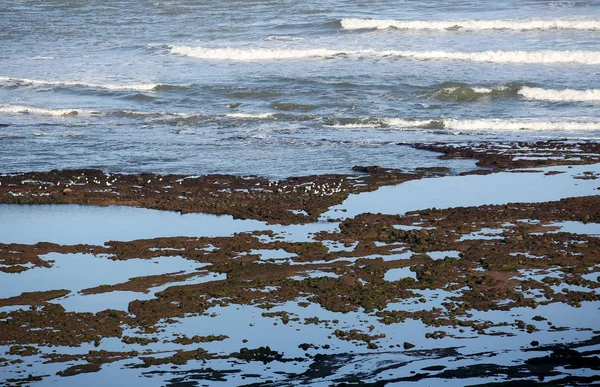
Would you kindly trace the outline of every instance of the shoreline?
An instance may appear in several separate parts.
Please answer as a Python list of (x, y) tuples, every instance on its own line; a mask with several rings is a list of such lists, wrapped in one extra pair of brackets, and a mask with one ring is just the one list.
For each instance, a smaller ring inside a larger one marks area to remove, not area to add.
[[(88, 230), (71, 230), (66, 225), (77, 213), (77, 207), (65, 206), (65, 214), (51, 219), (57, 229), (73, 234), (74, 243), (0, 243), (0, 275), (5, 279), (0, 300), (0, 354), (7, 385), (46, 381), (84, 383), (108, 370), (125, 378), (146, 376), (146, 382), (176, 385), (211, 379), (239, 383), (295, 383), (302, 382), (378, 384), (442, 380), (455, 385), (518, 381), (544, 384), (543, 380), (586, 383), (598, 382), (600, 326), (593, 321), (600, 302), (600, 151), (598, 144), (549, 141), (532, 145), (489, 144), (478, 148), (418, 145), (441, 153), (444, 158), (471, 157), (487, 168), (456, 175), (446, 169), (423, 169), (410, 173), (378, 167), (355, 167), (359, 175), (308, 176), (273, 182), (257, 177), (209, 176), (107, 175), (100, 171), (62, 171), (1, 175), (0, 203), (114, 205), (175, 210), (189, 214), (167, 221), (154, 210), (146, 221), (165, 228), (197, 230), (195, 235), (140, 238), (123, 237), (94, 245), (82, 241)], [(553, 201), (512, 202), (494, 198), (490, 204), (440, 206), (389, 213), (366, 213), (366, 206), (347, 198), (367, 198), (385, 185), (398, 200), (410, 201), (444, 185), (433, 184), (454, 179), (468, 185), (505, 178), (515, 182), (534, 173), (549, 184), (568, 184)], [(225, 214), (246, 220), (223, 218), (225, 226), (213, 236), (202, 235), (214, 220), (191, 212)], [(230, 232), (233, 222), (251, 222), (262, 221), (255, 230)], [(417, 182), (423, 187), (407, 197), (402, 188)], [(318, 184), (319, 194), (301, 192), (308, 184)], [(119, 195), (97, 192), (96, 187), (108, 187)], [(25, 378), (19, 370), (37, 371)], [(65, 187), (65, 182), (75, 179), (82, 182)], [(99, 213), (109, 213), (112, 207), (101, 207)], [(354, 371), (342, 367), (346, 363), (355, 365)]]
[[(187, 175), (158, 175), (150, 173), (129, 174), (111, 173), (93, 169), (75, 170), (68, 169), (39, 172), (12, 173), (0, 175), (0, 203), (11, 204), (51, 204), (118, 205), (191, 213), (200, 212), (218, 215), (231, 215), (235, 218), (260, 220), (273, 224), (302, 224), (316, 221), (328, 208), (341, 203), (351, 194), (372, 191), (384, 186), (396, 185), (411, 180), (452, 175), (452, 169), (442, 167), (416, 168), (411, 172), (377, 166), (353, 166), (351, 174), (335, 174), (292, 177), (274, 181), (258, 176), (210, 175), (191, 176)], [(594, 142), (552, 141), (526, 143), (520, 142), (479, 144), (474, 148), (468, 144), (454, 144), (448, 145), (437, 143), (411, 144), (413, 148), (441, 153), (440, 159), (477, 159), (477, 167), (460, 175), (496, 173), (502, 171), (570, 165), (584, 165), (600, 163), (600, 144)]]

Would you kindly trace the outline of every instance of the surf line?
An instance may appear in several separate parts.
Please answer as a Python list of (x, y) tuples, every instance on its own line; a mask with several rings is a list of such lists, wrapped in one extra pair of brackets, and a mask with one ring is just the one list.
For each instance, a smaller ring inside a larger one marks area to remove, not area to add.
[(499, 63), (546, 64), (572, 64), (595, 65), (600, 64), (600, 52), (596, 51), (492, 51), (470, 52), (436, 51), (369, 50), (297, 49), (278, 49), (256, 48), (243, 49), (233, 48), (209, 48), (186, 46), (170, 46), (170, 53), (198, 59), (245, 62), (285, 60), (348, 58), (410, 58), (418, 60), (452, 60), (482, 62)]

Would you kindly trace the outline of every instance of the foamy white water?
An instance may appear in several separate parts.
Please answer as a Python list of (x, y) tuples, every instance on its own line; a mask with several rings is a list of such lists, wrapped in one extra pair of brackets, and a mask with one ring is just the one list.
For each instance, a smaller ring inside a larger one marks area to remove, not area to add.
[(453, 93), (461, 93), (469, 91), (480, 94), (482, 98), (488, 95), (494, 95), (498, 96), (498, 92), (502, 93), (505, 92), (504, 96), (517, 95), (525, 99), (536, 100), (541, 100), (557, 102), (595, 102), (600, 101), (600, 89), (578, 90), (570, 89), (556, 90), (537, 87), (521, 86), (518, 90), (513, 86), (508, 86), (487, 87), (474, 87), (466, 86), (444, 87), (432, 94), (433, 96), (447, 97), (453, 95)]
[[(491, 88), (485, 87), (468, 87), (468, 90), (470, 90), (476, 93), (483, 94), (487, 94), (491, 93), (495, 91), (500, 91), (507, 90), (507, 87), (502, 86), (502, 87)], [(439, 90), (434, 94), (452, 93), (460, 89), (462, 89), (458, 87), (447, 87)]]
[(116, 91), (136, 91), (145, 92), (152, 91), (163, 84), (157, 83), (135, 84), (100, 83), (94, 83), (79, 81), (57, 81), (41, 80), (22, 78), (0, 77), (0, 83), (17, 85), (36, 86), (78, 86), (90, 88), (111, 90)]
[(385, 57), (407, 57), (422, 60), (454, 60), (499, 63), (549, 64), (582, 64), (591, 65), (600, 64), (600, 52), (590, 51), (495, 51), (469, 52), (433, 51), (367, 50), (302, 49), (261, 49), (209, 48), (182, 46), (170, 46), (171, 53), (206, 60), (249, 61), (288, 60), (292, 59), (331, 58), (338, 56), (349, 56), (357, 58), (368, 57), (380, 58)]
[(272, 113), (262, 113), (258, 114), (240, 113), (229, 113), (231, 114), (226, 114), (227, 117), (245, 119), (262, 119), (271, 118), (275, 115)]
[[(503, 87), (494, 89), (490, 88), (480, 87), (473, 87), (472, 90), (477, 93), (490, 93), (494, 91), (495, 90), (504, 90), (507, 88)], [(453, 89), (456, 90), (456, 88)]]
[(43, 108), (21, 105), (0, 105), (0, 114), (26, 114), (42, 116), (57, 116), (68, 117), (80, 115), (98, 114), (100, 113), (89, 110), (83, 109), (55, 109)]
[(600, 130), (600, 121), (584, 121), (580, 122), (572, 121), (551, 121), (531, 119), (489, 119), (471, 120), (449, 119), (443, 119), (444, 128), (448, 129), (464, 131), (479, 131), (483, 130), (496, 131), (515, 131), (520, 130), (543, 131), (587, 131)]
[(247, 61), (277, 60), (288, 59), (322, 58), (331, 57), (338, 55), (352, 54), (352, 51), (347, 52), (343, 51), (326, 49), (259, 49), (213, 48), (208, 48), (184, 46), (170, 46), (170, 51), (175, 54), (201, 59), (218, 60)]
[(499, 51), (465, 52), (430, 51), (384, 51), (378, 53), (378, 56), (391, 56), (410, 57), (422, 60), (443, 60), (445, 59), (481, 62), (502, 63), (545, 64), (586, 64), (591, 65), (600, 64), (600, 52), (584, 51)]
[(515, 131), (519, 130), (540, 131), (591, 131), (600, 130), (600, 120), (596, 121), (574, 121), (558, 120), (554, 121), (534, 119), (484, 119), (466, 120), (450, 118), (428, 119), (384, 118), (382, 119), (374, 119), (364, 120), (365, 124), (358, 122), (330, 125), (327, 127), (342, 129), (375, 128), (418, 129), (444, 129), (462, 131)]
[(497, 29), (512, 30), (544, 30), (561, 29), (584, 30), (600, 30), (600, 20), (483, 20), (429, 21), (393, 20), (362, 19), (356, 18), (345, 18), (341, 20), (341, 27), (346, 30), (369, 29), (387, 29), (391, 28), (415, 30), (443, 30), (454, 29), (483, 30)]
[(355, 129), (374, 128), (378, 128), (382, 126), (380, 121), (377, 123), (355, 123), (341, 124), (323, 125), (328, 128), (339, 129)]
[(518, 94), (525, 98), (535, 100), (541, 100), (561, 102), (561, 101), (568, 102), (570, 101), (575, 102), (579, 101), (582, 102), (600, 102), (600, 89), (582, 90), (573, 90), (569, 89), (561, 90), (550, 90), (539, 88), (528, 87), (524, 86), (519, 90)]

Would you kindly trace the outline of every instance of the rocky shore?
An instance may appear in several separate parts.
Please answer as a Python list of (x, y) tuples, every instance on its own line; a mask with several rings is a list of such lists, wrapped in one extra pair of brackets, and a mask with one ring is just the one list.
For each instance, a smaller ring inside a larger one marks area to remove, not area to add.
[[(41, 380), (86, 382), (86, 376), (109, 371), (162, 385), (187, 386), (221, 382), (260, 385), (283, 385), (318, 382), (333, 385), (377, 385), (428, 380), (459, 381), (455, 384), (520, 385), (592, 384), (600, 382), (600, 327), (596, 319), (600, 302), (600, 204), (600, 148), (597, 143), (555, 142), (466, 145), (418, 144), (416, 148), (442, 153), (443, 158), (475, 158), (480, 168), (457, 177), (450, 169), (395, 170), (378, 167), (354, 167), (354, 174), (296, 177), (273, 182), (261, 177), (110, 174), (95, 170), (68, 170), (0, 175), (0, 202), (7, 204), (69, 204), (130, 206), (190, 213), (201, 212), (264, 221), (266, 228), (218, 236), (173, 236), (156, 238), (108, 240), (101, 244), (58, 244), (42, 238), (35, 244), (18, 243), (0, 239), (0, 273), (5, 279), (0, 300), (0, 385), (32, 385)], [(471, 185), (481, 175), (508, 171), (514, 174), (541, 174), (549, 179), (569, 175), (569, 185), (590, 184), (588, 194), (547, 201), (494, 203), (484, 205), (421, 209), (402, 213), (362, 213), (345, 217), (344, 202), (349, 196), (417, 180), (460, 179)], [(46, 289), (32, 282), (30, 290), (11, 295), (10, 280), (51, 277), (71, 263), (84, 261), (92, 274), (101, 261), (118, 271), (119, 265), (140, 265), (153, 262), (164, 271), (105, 283), (64, 284), (64, 288)], [(94, 302), (120, 299), (128, 300), (126, 308), (93, 308)], [(309, 227), (302, 237), (282, 233), (281, 224)], [(333, 205), (342, 206), (338, 218), (324, 216)], [(169, 262), (181, 265), (172, 271)]]
[[(344, 201), (349, 195), (375, 190), (382, 186), (395, 185), (412, 180), (453, 174), (450, 168), (420, 168), (416, 166), (412, 171), (403, 171), (375, 166), (354, 166), (351, 174), (295, 177), (274, 181), (256, 176), (207, 175), (201, 176), (109, 173), (98, 170), (56, 170), (45, 172), (27, 172), (0, 175), (0, 203), (15, 204), (74, 204), (106, 206), (111, 205), (131, 206), (185, 213), (201, 212), (219, 215), (227, 214), (242, 219), (254, 219), (281, 224), (293, 224), (313, 222), (330, 207)], [(594, 142), (568, 142), (548, 141), (531, 143), (493, 143), (448, 145), (432, 143), (410, 145), (418, 149), (441, 153), (442, 159), (461, 158), (476, 159), (479, 167), (465, 174), (481, 174), (497, 172), (503, 170), (565, 165), (586, 165), (600, 162), (600, 145)]]

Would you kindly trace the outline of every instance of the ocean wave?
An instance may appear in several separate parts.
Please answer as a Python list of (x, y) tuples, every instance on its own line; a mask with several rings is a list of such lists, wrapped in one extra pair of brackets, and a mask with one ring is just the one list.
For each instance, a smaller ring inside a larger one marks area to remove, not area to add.
[(246, 119), (264, 119), (273, 118), (275, 114), (271, 113), (262, 113), (258, 114), (242, 113), (229, 113), (224, 115), (231, 118)]
[(217, 119), (225, 117), (227, 118), (244, 119), (269, 119), (274, 117), (274, 113), (255, 113), (257, 114), (239, 112), (237, 113), (215, 114), (193, 113), (167, 112), (152, 112), (136, 111), (124, 110), (122, 111), (107, 113), (107, 115), (123, 117), (137, 118), (166, 119), (179, 119), (183, 120), (188, 119)]
[(581, 131), (600, 130), (600, 121), (551, 121), (527, 119), (501, 119), (471, 120), (443, 119), (444, 127), (448, 129), (459, 130), (487, 130), (510, 131), (523, 130), (546, 131)]
[(40, 116), (70, 117), (81, 115), (96, 115), (101, 113), (95, 111), (82, 109), (59, 109), (41, 108), (29, 106), (21, 105), (0, 105), (0, 114), (8, 114), (17, 115), (24, 114)]
[(271, 107), (280, 111), (310, 111), (318, 108), (318, 106), (316, 105), (302, 104), (290, 102), (275, 102), (270, 104)]
[(536, 100), (540, 100), (560, 102), (592, 102), (596, 101), (600, 102), (600, 89), (578, 90), (567, 89), (561, 90), (549, 90), (541, 88), (529, 87), (523, 86), (518, 92), (518, 94), (527, 99)]
[(67, 131), (65, 132), (33, 132), (32, 135), (38, 137), (42, 136), (63, 137), (78, 137), (83, 136), (86, 134), (84, 132), (80, 131)]
[(504, 98), (510, 96), (516, 96), (522, 85), (517, 83), (490, 87), (478, 87), (463, 83), (445, 82), (439, 86), (438, 90), (428, 95), (434, 98), (443, 101), (462, 102), (487, 101), (485, 100)]
[[(24, 78), (20, 78), (0, 77), (0, 82), (6, 84), (20, 86), (75, 86), (98, 89), (102, 89), (114, 91), (131, 91), (146, 92), (155, 91), (164, 88), (172, 87), (173, 85), (157, 83), (133, 84), (94, 83), (75, 81), (53, 81), (39, 80)], [(182, 85), (186, 87), (190, 85)]]
[(433, 129), (445, 129), (445, 121), (442, 119), (416, 119), (394, 118), (388, 118), (380, 120), (384, 127), (393, 128), (410, 128)]
[(120, 112), (119, 116), (126, 118), (139, 118), (150, 122), (169, 125), (177, 125), (184, 126), (189, 125), (196, 126), (200, 121), (207, 122), (218, 123), (222, 121), (228, 121), (233, 119), (240, 120), (272, 120), (276, 116), (272, 113), (259, 113), (255, 114), (238, 112), (240, 113), (213, 114), (203, 113), (184, 113), (162, 112)]
[(342, 28), (347, 30), (368, 29), (376, 29), (380, 30), (389, 28), (415, 30), (453, 30), (457, 29), (480, 30), (548, 30), (559, 29), (582, 30), (600, 30), (600, 21), (594, 20), (563, 20), (559, 19), (555, 20), (473, 20), (451, 21), (426, 21), (392, 20), (362, 19), (353, 18), (345, 18), (340, 21)]
[(590, 51), (494, 51), (472, 52), (457, 52), (435, 51), (424, 52), (408, 51), (391, 51), (383, 52), (383, 56), (405, 56), (423, 60), (447, 59), (454, 60), (460, 60), (480, 62), (507, 63), (540, 64), (590, 64), (588, 65), (600, 64), (600, 52)]
[(320, 119), (324, 126), (330, 128), (354, 129), (367, 128), (381, 128), (385, 126), (385, 123), (381, 119), (373, 118), (336, 118), (326, 117)]
[(263, 48), (249, 49), (223, 48), (208, 48), (184, 46), (170, 46), (171, 53), (200, 59), (213, 60), (223, 60), (244, 62), (278, 60), (300, 59), (346, 57), (400, 58), (405, 57), (420, 60), (454, 60), (499, 63), (548, 64), (580, 64), (595, 65), (600, 64), (600, 52), (594, 51), (494, 51), (468, 52), (436, 51), (366, 50), (301, 49), (267, 49)]
[(347, 52), (327, 49), (246, 49), (224, 48), (208, 48), (184, 46), (170, 46), (170, 51), (174, 54), (202, 59), (219, 60), (248, 61), (276, 60), (287, 59), (324, 58), (347, 54)]
[(386, 118), (379, 119), (355, 119), (326, 126), (333, 128), (342, 129), (377, 128), (383, 128), (401, 130), (427, 129), (434, 130), (471, 131), (516, 131), (520, 130), (541, 131), (591, 131), (600, 130), (600, 121), (574, 121), (554, 120), (520, 119), (458, 119), (450, 118), (428, 119)]
[(269, 35), (263, 40), (268, 41), (291, 41), (302, 40), (303, 38), (299, 36), (293, 35)]
[(516, 83), (490, 87), (481, 87), (473, 86), (463, 83), (445, 82), (439, 86), (438, 90), (428, 95), (434, 98), (445, 101), (461, 102), (484, 101), (509, 97), (519, 97), (532, 100), (542, 100), (558, 102), (587, 102), (600, 101), (600, 89), (580, 90), (574, 90), (570, 89), (558, 90), (545, 89), (537, 87), (531, 87)]
[(401, 120), (393, 118), (384, 121), (391, 127), (415, 127), (437, 129), (435, 128), (462, 131), (516, 131), (520, 130), (543, 131), (581, 131), (600, 130), (600, 121), (557, 121), (529, 119), (476, 119), (468, 120), (445, 118), (438, 120), (425, 121), (421, 120), (413, 121)]
[(22, 105), (13, 105), (5, 104), (0, 106), (0, 114), (23, 115), (49, 116), (60, 117), (71, 117), (83, 115), (89, 116), (89, 115), (120, 118), (138, 119), (150, 121), (163, 122), (172, 122), (195, 121), (205, 119), (211, 120), (226, 119), (257, 120), (274, 119), (275, 113), (246, 113), (240, 112), (236, 113), (216, 114), (192, 113), (149, 111), (121, 110), (105, 111), (97, 111), (85, 109), (61, 109), (45, 108)]
[(413, 129), (417, 128), (424, 129), (444, 129), (444, 122), (440, 120), (424, 119), (396, 118), (324, 118), (322, 120), (325, 127), (336, 129), (359, 129), (363, 128), (378, 129)]

